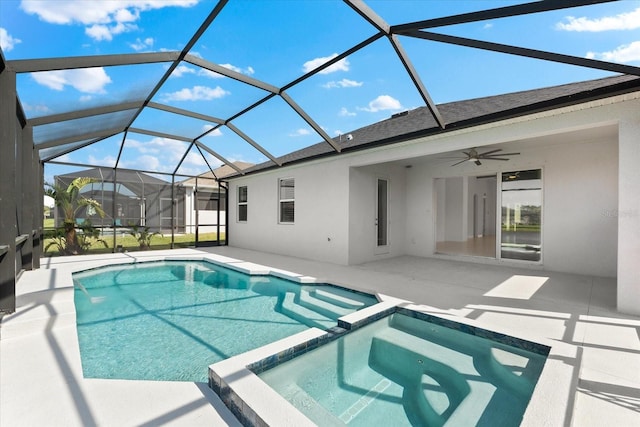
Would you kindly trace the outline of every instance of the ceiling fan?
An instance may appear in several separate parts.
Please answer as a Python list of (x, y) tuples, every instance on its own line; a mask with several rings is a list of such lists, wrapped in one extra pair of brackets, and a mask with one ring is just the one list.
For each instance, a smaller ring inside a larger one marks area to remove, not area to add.
[(450, 166), (455, 166), (461, 164), (465, 162), (473, 162), (478, 166), (482, 164), (480, 160), (499, 160), (506, 161), (510, 159), (504, 158), (504, 156), (509, 156), (518, 155), (521, 153), (499, 153), (503, 149), (496, 149), (488, 151), (483, 153), (479, 153), (475, 148), (469, 149), (471, 150), (461, 152), (466, 156), (464, 159), (457, 162)]

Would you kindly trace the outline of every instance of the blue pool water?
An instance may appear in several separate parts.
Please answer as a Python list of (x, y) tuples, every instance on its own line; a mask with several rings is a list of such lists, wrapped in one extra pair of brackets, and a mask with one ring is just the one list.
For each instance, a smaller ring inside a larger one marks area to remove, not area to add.
[(468, 426), (519, 426), (547, 356), (398, 313), (388, 317), (346, 334), (331, 342), (258, 374), (258, 376), (319, 426), (345, 425), (364, 426), (380, 425), (389, 426), (441, 426), (445, 425)]
[(341, 288), (325, 285), (304, 286), (271, 276), (251, 276), (205, 262), (185, 261), (165, 261), (102, 268), (74, 274), (77, 327), (84, 377), (148, 380), (207, 381), (208, 365), (296, 333), (313, 326), (325, 329), (336, 326), (337, 318), (377, 302), (373, 296), (351, 292)]

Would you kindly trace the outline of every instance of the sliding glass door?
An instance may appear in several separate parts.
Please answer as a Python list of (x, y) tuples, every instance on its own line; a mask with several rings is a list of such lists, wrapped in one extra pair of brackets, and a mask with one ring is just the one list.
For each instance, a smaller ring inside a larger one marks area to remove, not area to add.
[(532, 261), (540, 261), (542, 245), (541, 236), (542, 214), (542, 176), (540, 168), (534, 170), (518, 171), (502, 173), (501, 192), (501, 245), (500, 250), (501, 258)]

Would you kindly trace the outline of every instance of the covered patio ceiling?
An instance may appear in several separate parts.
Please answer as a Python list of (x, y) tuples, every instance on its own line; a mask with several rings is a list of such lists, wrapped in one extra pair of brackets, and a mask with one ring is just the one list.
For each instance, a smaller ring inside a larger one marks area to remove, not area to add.
[[(79, 166), (103, 166), (187, 175), (186, 159), (198, 158), (204, 172), (226, 164), (242, 174), (243, 170), (233, 162), (238, 160), (267, 161), (280, 166), (286, 163), (286, 154), (321, 141), (338, 154), (341, 150), (340, 141), (354, 129), (388, 117), (391, 113), (426, 106), (439, 128), (446, 130), (447, 119), (438, 108), (439, 103), (453, 100), (439, 92), (439, 81), (430, 77), (434, 68), (450, 67), (449, 76), (461, 83), (461, 98), (483, 96), (474, 68), (486, 65), (495, 55), (526, 59), (525, 64), (545, 64), (551, 74), (560, 66), (591, 73), (585, 75), (576, 73), (576, 80), (622, 74), (640, 76), (640, 67), (554, 51), (553, 39), (540, 27), (540, 48), (513, 44), (506, 33), (492, 40), (469, 36), (469, 26), (511, 20), (516, 27), (526, 25), (526, 17), (549, 13), (578, 14), (585, 8), (601, 7), (612, 0), (583, 0), (516, 2), (497, 8), (482, 8), (488, 2), (448, 2), (453, 14), (434, 16), (429, 7), (435, 2), (365, 2), (358, 0), (301, 2), (222, 0), (198, 4), (197, 10), (176, 10), (162, 27), (175, 46), (183, 46), (180, 50), (152, 49), (146, 52), (36, 58), (13, 58), (3, 52), (2, 64), (17, 74), (17, 103), (27, 125), (33, 128), (34, 145), (42, 162)], [(86, 102), (69, 102), (66, 91), (42, 91), (34, 97), (40, 76), (52, 77), (70, 70), (94, 70), (59, 78), (80, 80), (105, 73), (118, 87), (107, 95), (87, 97)], [(130, 164), (123, 160), (127, 149), (140, 146), (144, 136), (173, 142), (175, 165)], [(359, 107), (342, 107), (350, 95), (326, 90), (332, 87), (362, 86), (370, 90), (372, 102), (359, 110), (368, 112), (369, 123), (348, 119)], [(328, 78), (333, 70), (350, 67), (374, 68), (374, 81)], [(110, 156), (90, 162), (74, 160), (70, 154), (99, 144), (112, 149)], [(534, 77), (539, 67), (514, 68), (513, 80), (524, 84), (520, 90), (535, 88)], [(234, 64), (234, 51), (245, 49), (249, 43), (260, 52), (254, 64)], [(262, 14), (260, 27), (250, 28), (237, 17), (257, 13)], [(375, 102), (398, 101), (386, 93), (402, 93), (405, 97), (390, 108), (382, 108)], [(452, 52), (439, 49), (444, 46), (461, 49), (459, 61), (452, 61)], [(486, 52), (488, 57), (463, 56), (464, 52)], [(285, 9), (289, 18), (299, 16), (299, 21), (279, 19)], [(253, 155), (237, 155), (248, 148)], [(208, 85), (215, 78), (215, 88)]]

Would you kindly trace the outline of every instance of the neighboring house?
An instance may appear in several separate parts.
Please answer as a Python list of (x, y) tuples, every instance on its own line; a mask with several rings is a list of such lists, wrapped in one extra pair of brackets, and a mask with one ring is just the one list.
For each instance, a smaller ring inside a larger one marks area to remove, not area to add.
[[(283, 168), (269, 161), (227, 178), (229, 182), (229, 244), (233, 246), (341, 264), (356, 264), (402, 255), (444, 258), (617, 278), (618, 308), (622, 311), (640, 313), (640, 168), (640, 79), (629, 75), (445, 104), (437, 106), (447, 126), (441, 130), (426, 107), (414, 109), (334, 139), (342, 150), (339, 154), (324, 142), (282, 157)], [(475, 155), (489, 152), (508, 160), (487, 160)]]
[[(56, 176), (55, 181), (62, 184), (66, 187), (77, 177), (90, 177), (97, 181), (82, 188), (81, 194), (88, 198), (92, 198), (100, 202), (106, 214), (105, 218), (101, 218), (94, 213), (80, 210), (77, 220), (79, 222), (89, 219), (94, 226), (105, 227), (127, 227), (131, 225), (147, 226), (155, 231), (170, 232), (173, 223), (176, 232), (184, 232), (185, 210), (185, 190), (177, 186), (172, 190), (171, 183), (142, 172), (118, 169), (114, 174), (113, 168), (103, 168), (99, 167)], [(56, 226), (60, 226), (61, 217), (57, 211), (56, 216)], [(175, 201), (176, 208), (173, 214), (172, 222), (172, 197)]]
[[(185, 189), (185, 221), (187, 233), (195, 233), (196, 224), (200, 225), (198, 229), (200, 233), (208, 233), (217, 232), (219, 226), (223, 228), (226, 224), (226, 220), (227, 188), (219, 185), (219, 180), (223, 180), (228, 176), (236, 173), (236, 170), (227, 165), (223, 166), (195, 177), (180, 182), (179, 186)], [(236, 167), (242, 170), (254, 166), (252, 163), (240, 162), (232, 162)]]

